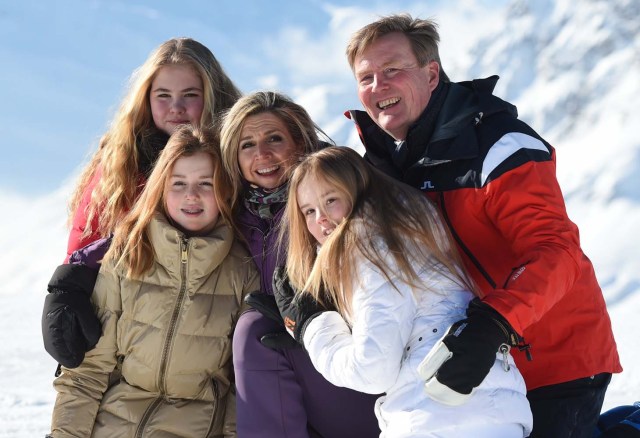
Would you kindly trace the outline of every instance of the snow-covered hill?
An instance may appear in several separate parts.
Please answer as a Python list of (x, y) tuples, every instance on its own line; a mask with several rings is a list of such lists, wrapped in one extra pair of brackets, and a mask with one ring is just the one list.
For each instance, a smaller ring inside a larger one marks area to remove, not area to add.
[[(349, 32), (382, 13), (406, 11), (422, 17), (434, 17), (441, 23), (443, 63), (453, 81), (500, 74), (497, 94), (517, 105), (521, 116), (557, 148), (558, 176), (566, 197), (569, 213), (580, 228), (583, 247), (593, 261), (608, 304), (625, 372), (614, 377), (605, 401), (606, 408), (640, 399), (640, 354), (636, 348), (637, 319), (640, 312), (640, 232), (640, 137), (637, 133), (640, 120), (640, 0), (514, 0), (503, 10), (504, 1), (478, 0), (459, 0), (448, 2), (402, 2), (402, 6), (379, 5), (343, 7), (316, 2), (330, 18), (324, 29), (304, 30), (304, 23), (284, 29), (266, 29), (264, 41), (254, 42), (256, 63), (224, 65), (232, 78), (239, 66), (262, 64), (269, 67), (257, 74), (252, 88), (275, 87), (291, 95), (308, 109), (316, 121), (339, 142), (360, 150), (357, 136), (342, 112), (357, 105), (354, 83), (342, 54)], [(0, 344), (3, 352), (0, 364), (0, 437), (42, 437), (47, 430), (54, 397), (51, 385), (55, 364), (41, 348), (40, 314), (47, 281), (55, 266), (63, 259), (66, 242), (66, 204), (75, 176), (68, 175), (66, 182), (53, 192), (36, 197), (9, 192), (0, 187), (0, 204), (3, 210), (0, 227)], [(192, 17), (196, 29), (206, 28), (208, 14), (217, 13), (212, 5)], [(110, 17), (123, 28), (135, 26), (131, 19), (118, 22), (113, 8)], [(11, 18), (0, 10), (0, 24), (15, 25)], [(29, 136), (29, 123), (18, 126)], [(81, 113), (74, 122), (83, 123)]]

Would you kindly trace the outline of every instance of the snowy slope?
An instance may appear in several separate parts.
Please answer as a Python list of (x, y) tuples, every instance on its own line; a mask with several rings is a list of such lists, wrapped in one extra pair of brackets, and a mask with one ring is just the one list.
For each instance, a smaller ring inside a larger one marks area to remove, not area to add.
[[(640, 399), (640, 355), (636, 347), (637, 319), (640, 312), (640, 236), (637, 229), (640, 219), (640, 107), (640, 0), (515, 0), (503, 11), (501, 3), (477, 0), (458, 0), (441, 7), (439, 2), (402, 2), (402, 9), (423, 17), (435, 16), (441, 24), (444, 68), (454, 81), (500, 74), (497, 94), (517, 105), (521, 116), (557, 148), (559, 179), (567, 200), (569, 215), (580, 226), (583, 248), (594, 264), (608, 304), (625, 372), (614, 377), (605, 401), (606, 408)], [(63, 259), (66, 243), (66, 202), (73, 185), (73, 174), (56, 191), (40, 196), (19, 195), (0, 188), (0, 204), (4, 213), (0, 221), (0, 343), (4, 347), (0, 363), (0, 437), (42, 437), (47, 430), (55, 395), (51, 387), (55, 362), (43, 351), (40, 330), (40, 314), (47, 281), (56, 265)], [(281, 67), (255, 79), (253, 89), (272, 86), (290, 94), (310, 111), (315, 120), (340, 143), (360, 150), (356, 134), (341, 112), (357, 105), (354, 84), (341, 53), (349, 32), (381, 13), (390, 12), (389, 6), (345, 7), (319, 3), (330, 18), (325, 28), (309, 32), (295, 28), (265, 30), (269, 34), (256, 50), (257, 63)], [(239, 67), (231, 62), (226, 71), (234, 78)], [(30, 124), (12, 126), (29, 134)], [(11, 24), (0, 8), (0, 23)], [(120, 26), (132, 28), (136, 23), (121, 21)], [(207, 27), (203, 17), (196, 28)], [(309, 63), (299, 62), (307, 55)]]

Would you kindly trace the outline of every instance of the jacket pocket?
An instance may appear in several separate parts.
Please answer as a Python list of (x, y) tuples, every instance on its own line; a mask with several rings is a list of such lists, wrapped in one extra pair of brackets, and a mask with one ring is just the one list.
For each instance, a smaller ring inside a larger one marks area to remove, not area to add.
[(223, 402), (221, 392), (218, 383), (215, 378), (210, 378), (210, 385), (212, 393), (212, 414), (209, 429), (206, 436), (210, 438), (219, 438), (223, 437), (223, 430), (226, 406)]

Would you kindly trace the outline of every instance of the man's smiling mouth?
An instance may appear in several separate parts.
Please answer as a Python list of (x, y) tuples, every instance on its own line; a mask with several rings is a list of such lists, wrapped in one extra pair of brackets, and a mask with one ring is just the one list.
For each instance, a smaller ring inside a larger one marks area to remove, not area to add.
[(378, 108), (384, 110), (397, 103), (401, 100), (397, 97), (393, 97), (393, 98), (386, 99), (382, 101), (378, 102), (378, 105), (377, 103)]

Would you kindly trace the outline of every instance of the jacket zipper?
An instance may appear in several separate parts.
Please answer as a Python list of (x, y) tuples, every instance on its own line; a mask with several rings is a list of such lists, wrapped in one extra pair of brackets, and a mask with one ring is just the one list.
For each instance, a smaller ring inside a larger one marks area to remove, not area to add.
[(498, 326), (505, 336), (505, 338), (509, 340), (509, 344), (503, 343), (500, 345), (499, 350), (503, 355), (503, 366), (505, 371), (509, 371), (507, 360), (507, 356), (510, 350), (510, 347), (517, 347), (519, 351), (524, 351), (528, 361), (532, 361), (532, 355), (530, 351), (531, 346), (525, 342), (524, 338), (516, 333), (511, 333), (500, 321), (496, 319), (491, 317), (490, 319)]
[(146, 410), (137, 428), (135, 438), (142, 438), (144, 429), (149, 419), (166, 396), (166, 369), (168, 365), (168, 360), (169, 354), (173, 341), (178, 319), (186, 293), (186, 278), (188, 254), (188, 239), (182, 238), (180, 247), (181, 251), (181, 281), (180, 290), (173, 311), (163, 349), (158, 377), (159, 381), (158, 383), (160, 394)]
[[(271, 229), (265, 233), (262, 229), (256, 226), (252, 225), (248, 225), (248, 227), (259, 232), (262, 236), (262, 242), (261, 249), (262, 247), (261, 266), (261, 273), (265, 272), (266, 266), (266, 254), (267, 238)], [(261, 291), (264, 293), (269, 285), (263, 284), (264, 279), (264, 275), (261, 274), (260, 277)]]
[[(267, 262), (266, 261), (267, 258), (266, 255), (267, 240), (269, 232), (265, 233), (263, 233), (263, 237), (262, 242), (263, 240), (262, 249), (262, 272), (265, 272)], [(270, 285), (265, 285), (265, 289), (264, 289), (263, 293), (266, 292), (266, 291), (269, 286)]]
[(148, 421), (163, 400), (163, 396), (158, 396), (147, 409), (146, 409), (136, 430), (135, 437), (139, 438), (143, 437), (144, 429)]
[[(219, 394), (219, 390), (218, 385), (216, 380), (212, 376), (211, 380), (212, 384), (213, 400), (213, 411), (211, 421), (206, 436), (210, 436), (216, 423), (216, 419), (218, 415), (218, 405), (220, 397)], [(223, 426), (224, 429), (224, 423)]]
[[(452, 235), (460, 247), (468, 257), (488, 283), (495, 289), (496, 288), (496, 284), (490, 276), (484, 269), (478, 260), (474, 256), (472, 252), (464, 244), (462, 240), (456, 232), (447, 213), (444, 198), (444, 193), (440, 191), (439, 196), (440, 208), (442, 215), (450, 230)], [(507, 329), (498, 321), (492, 318), (499, 327), (510, 341), (511, 345), (517, 347), (519, 351), (524, 351), (528, 361), (532, 361), (532, 355), (530, 351), (531, 345), (524, 342), (524, 338), (517, 335), (517, 340), (510, 337)], [(505, 365), (505, 371), (508, 371), (507, 367)], [(506, 356), (503, 351), (503, 355), (506, 359)], [(501, 353), (502, 351), (502, 344), (501, 346)]]
[(453, 226), (447, 212), (444, 197), (444, 193), (440, 191), (439, 196), (440, 209), (444, 219), (447, 224), (450, 231), (460, 248), (467, 256), (472, 263), (493, 289), (496, 289), (496, 283), (486, 271), (468, 247), (464, 243)]

